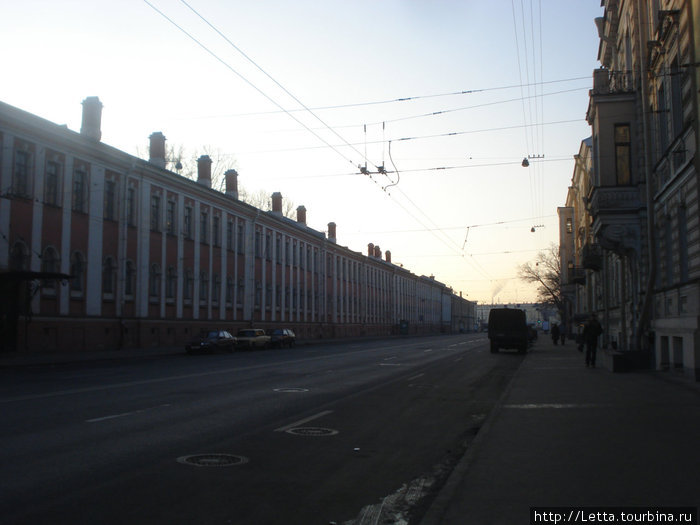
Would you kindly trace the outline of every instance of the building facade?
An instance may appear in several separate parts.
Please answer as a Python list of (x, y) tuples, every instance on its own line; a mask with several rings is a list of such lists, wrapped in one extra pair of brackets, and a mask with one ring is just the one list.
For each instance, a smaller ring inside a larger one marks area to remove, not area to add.
[(473, 306), (436, 279), (417, 275), (391, 262), (391, 254), (370, 243), (366, 255), (336, 244), (336, 225), (329, 222), (327, 234), (306, 226), (306, 208), (298, 207), (296, 221), (282, 215), (282, 194), (272, 194), (272, 211), (264, 211), (238, 200), (237, 172), (227, 171), (225, 193), (211, 188), (211, 159), (200, 156), (196, 182), (166, 170), (165, 137), (159, 131), (151, 134), (148, 162), (101, 143), (101, 103), (95, 96), (84, 100), (80, 134), (0, 102), (0, 286), (10, 299), (1, 309), (4, 350), (75, 350), (178, 345), (204, 328), (223, 326), (232, 331), (252, 325), (263, 328), (282, 326), (294, 328), (300, 339), (392, 334), (403, 325), (405, 334), (452, 332), (453, 310), (463, 317)]
[[(561, 228), (562, 252), (562, 279), (567, 278), (567, 292), (575, 315), (598, 313), (603, 323), (605, 344), (638, 364), (645, 362), (658, 369), (674, 368), (696, 378), (700, 377), (700, 217), (698, 209), (698, 96), (697, 45), (700, 3), (696, 0), (603, 0), (604, 16), (596, 20), (600, 38), (598, 57), (602, 67), (594, 71), (587, 117), (593, 133), (579, 154), (565, 208), (559, 212), (565, 221)], [(566, 229), (570, 218), (573, 229)]]

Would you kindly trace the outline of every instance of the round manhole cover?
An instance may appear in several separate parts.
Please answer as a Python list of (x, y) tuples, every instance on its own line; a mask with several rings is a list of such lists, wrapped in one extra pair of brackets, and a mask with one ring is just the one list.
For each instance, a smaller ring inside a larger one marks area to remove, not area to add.
[(292, 434), (296, 435), (309, 436), (327, 436), (334, 435), (338, 434), (338, 431), (332, 429), (317, 427), (298, 427), (286, 430), (286, 432)]
[(293, 393), (308, 392), (308, 389), (304, 388), (278, 388), (274, 389), (275, 392), (286, 393)]
[(183, 456), (176, 459), (179, 462), (188, 465), (200, 467), (226, 467), (240, 465), (247, 463), (248, 459), (242, 456), (227, 454), (200, 454), (196, 455)]

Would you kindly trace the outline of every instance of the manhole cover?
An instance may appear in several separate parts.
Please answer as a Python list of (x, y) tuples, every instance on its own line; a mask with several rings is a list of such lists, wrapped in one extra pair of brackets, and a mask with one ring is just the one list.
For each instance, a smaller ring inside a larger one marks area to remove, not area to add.
[(274, 389), (275, 392), (286, 393), (291, 393), (308, 392), (308, 389), (302, 388), (278, 388)]
[(332, 429), (317, 427), (297, 427), (286, 430), (286, 432), (292, 434), (296, 435), (309, 436), (327, 436), (334, 435), (338, 434), (338, 431)]
[(242, 456), (227, 454), (200, 454), (194, 455), (184, 456), (177, 458), (177, 461), (183, 464), (200, 467), (226, 467), (240, 465), (247, 463), (248, 459)]

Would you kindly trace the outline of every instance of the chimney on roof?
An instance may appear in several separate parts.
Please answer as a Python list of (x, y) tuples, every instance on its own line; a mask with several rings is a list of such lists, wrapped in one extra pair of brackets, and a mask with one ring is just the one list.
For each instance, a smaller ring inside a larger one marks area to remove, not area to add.
[(235, 169), (230, 169), (225, 172), (226, 195), (230, 196), (237, 201), (239, 197), (237, 180), (238, 174)]
[(328, 240), (331, 242), (336, 243), (336, 225), (334, 222), (330, 222), (329, 224), (328, 222)]
[(197, 162), (198, 172), (198, 176), (197, 183), (207, 187), (207, 188), (211, 188), (212, 183), (211, 178), (211, 168), (212, 162), (211, 158), (207, 155), (203, 155), (198, 158)]
[(98, 97), (94, 96), (92, 97), (87, 97), (82, 103), (83, 108), (81, 129), (80, 134), (96, 141), (101, 141), (101, 115), (103, 106)]
[(377, 258), (381, 259), (382, 255), (382, 252), (379, 246), (377, 244), (374, 248), (374, 256)]
[(385, 253), (385, 256), (386, 262), (391, 263), (391, 251), (387, 250)]
[(281, 215), (283, 214), (282, 209), (282, 195), (280, 192), (276, 192), (271, 195), (272, 203), (272, 211), (274, 214)]
[(161, 168), (165, 168), (166, 164), (165, 153), (165, 144), (166, 138), (161, 131), (152, 133), (149, 137), (150, 141), (149, 150), (149, 162)]
[(306, 208), (302, 205), (301, 205), (297, 207), (297, 221), (298, 223), (306, 225)]
[(368, 251), (367, 253), (368, 257), (374, 257), (374, 247), (373, 243), (368, 243)]

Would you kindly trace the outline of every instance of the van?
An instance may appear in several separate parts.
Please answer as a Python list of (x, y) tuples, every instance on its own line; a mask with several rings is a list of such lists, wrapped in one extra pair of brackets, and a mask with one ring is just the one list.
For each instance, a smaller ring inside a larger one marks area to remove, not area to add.
[(509, 349), (517, 349), (519, 353), (526, 353), (529, 339), (528, 329), (525, 312), (519, 309), (503, 308), (498, 308), (490, 310), (488, 324), (488, 337), (490, 341), (491, 352), (496, 353), (500, 348)]

